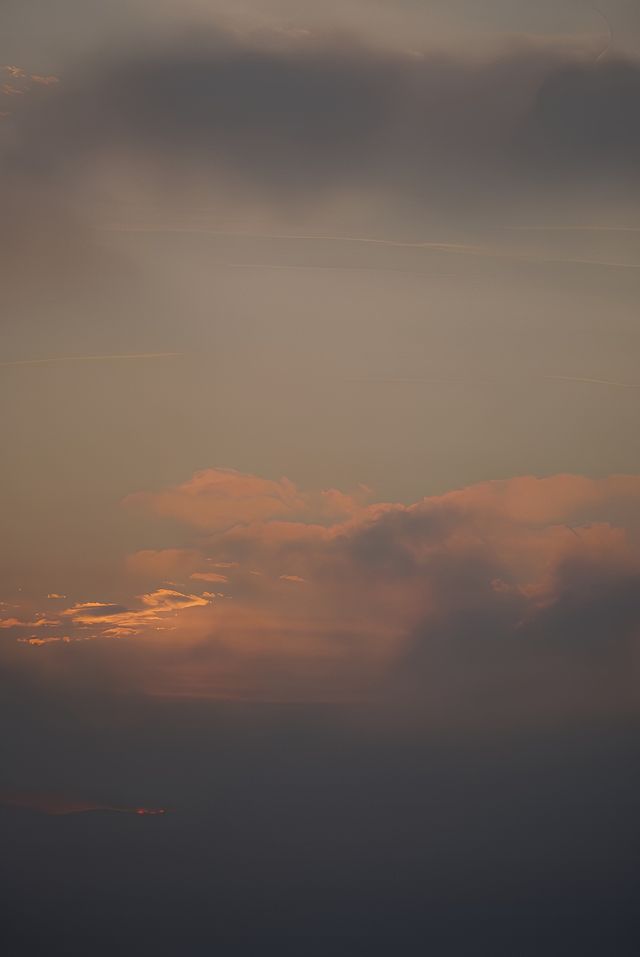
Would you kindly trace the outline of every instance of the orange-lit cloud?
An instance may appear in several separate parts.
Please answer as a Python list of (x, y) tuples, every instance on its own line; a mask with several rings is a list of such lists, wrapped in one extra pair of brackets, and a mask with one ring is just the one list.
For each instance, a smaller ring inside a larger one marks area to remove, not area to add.
[(76, 636), (72, 637), (68, 635), (59, 636), (51, 635), (44, 637), (31, 636), (17, 639), (18, 643), (27, 644), (36, 647), (38, 647), (50, 644), (61, 643), (67, 644), (78, 641), (91, 640), (91, 636), (80, 637)]
[[(76, 602), (64, 611), (65, 637), (43, 625), (41, 635), (22, 640), (37, 645), (89, 635), (106, 639), (131, 637), (138, 650), (126, 677), (148, 693), (268, 698), (365, 696), (390, 683), (413, 681), (436, 697), (444, 688), (471, 682), (499, 680), (513, 668), (513, 649), (519, 649), (518, 665), (533, 683), (522, 700), (543, 692), (540, 681), (553, 679), (556, 699), (588, 684), (594, 697), (594, 642), (618, 642), (628, 655), (640, 629), (640, 476), (589, 479), (580, 476), (526, 477), (482, 483), (407, 505), (397, 503), (368, 504), (338, 493), (306, 493), (285, 480), (274, 482), (223, 470), (212, 470), (166, 492), (135, 496), (136, 504), (174, 519), (180, 516), (195, 538), (193, 548), (135, 553), (125, 565), (130, 579), (179, 567), (193, 580), (224, 582), (224, 592), (197, 595), (164, 586), (152, 589), (121, 605), (102, 601)], [(516, 668), (509, 679), (515, 686), (525, 678)], [(440, 692), (432, 685), (445, 669)], [(569, 674), (581, 675), (571, 687)]]
[(30, 80), (34, 83), (44, 86), (49, 86), (54, 85), (60, 83), (59, 78), (53, 75), (48, 75), (30, 74)]
[(302, 493), (289, 479), (269, 480), (227, 469), (208, 469), (196, 473), (190, 480), (173, 488), (154, 493), (138, 493), (129, 497), (128, 503), (140, 506), (158, 515), (175, 518), (196, 527), (211, 531), (226, 530), (234, 525), (288, 518), (316, 516), (317, 520), (335, 521), (357, 512), (370, 491), (362, 486), (355, 495), (348, 495), (333, 489), (314, 494)]
[(23, 628), (44, 628), (59, 625), (59, 620), (55, 619), (50, 619), (42, 616), (30, 621), (26, 621), (13, 617), (5, 619), (0, 619), (0, 629)]
[(190, 579), (212, 583), (223, 583), (228, 582), (228, 576), (212, 572), (196, 572), (191, 574)]
[(13, 78), (17, 79), (24, 78), (26, 75), (25, 71), (21, 68), (17, 66), (13, 65), (7, 65), (2, 69), (7, 73)]
[(103, 635), (107, 637), (124, 637), (140, 633), (145, 628), (162, 629), (169, 620), (185, 609), (206, 607), (209, 603), (208, 599), (192, 594), (184, 594), (168, 588), (159, 588), (154, 591), (137, 597), (142, 606), (131, 608), (116, 604), (95, 601), (77, 603), (60, 614), (69, 619), (77, 626), (101, 626)]
[(561, 474), (546, 478), (527, 476), (481, 483), (462, 490), (451, 492), (441, 497), (442, 502), (485, 515), (489, 519), (496, 515), (518, 524), (541, 525), (550, 525), (587, 516), (591, 519), (614, 506), (631, 509), (640, 505), (640, 482), (637, 476), (612, 476), (601, 479), (594, 479), (568, 474)]
[(59, 83), (59, 78), (53, 75), (33, 74), (28, 73), (25, 69), (15, 65), (5, 65), (1, 69), (10, 79), (0, 84), (0, 93), (9, 96), (23, 95), (29, 91), (32, 84), (44, 87), (53, 86)]
[(271, 519), (303, 507), (303, 503), (294, 485), (286, 480), (275, 482), (223, 469), (212, 469), (196, 473), (194, 477), (176, 488), (154, 493), (140, 493), (129, 498), (129, 502), (146, 507), (158, 514), (176, 518), (193, 525), (213, 530), (232, 526), (238, 521)]

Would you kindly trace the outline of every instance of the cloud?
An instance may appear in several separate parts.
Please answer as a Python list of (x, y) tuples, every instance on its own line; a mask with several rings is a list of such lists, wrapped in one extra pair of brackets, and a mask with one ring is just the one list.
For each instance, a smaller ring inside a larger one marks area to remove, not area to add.
[(542, 83), (527, 121), (527, 142), (534, 149), (536, 160), (547, 165), (551, 163), (559, 171), (591, 176), (611, 167), (634, 178), (640, 151), (640, 130), (635, 119), (640, 101), (640, 70), (637, 63), (606, 60), (595, 65), (575, 63), (554, 71)]
[(34, 83), (44, 86), (50, 86), (59, 83), (59, 78), (53, 75), (46, 75), (30, 74), (30, 80)]
[[(561, 714), (617, 713), (635, 708), (634, 673), (640, 627), (640, 569), (639, 476), (623, 475), (594, 479), (576, 475), (528, 476), (477, 484), (414, 503), (356, 503), (347, 495), (303, 491), (287, 480), (273, 481), (226, 470), (209, 470), (174, 488), (129, 501), (164, 518), (180, 519), (198, 540), (198, 547), (143, 553), (143, 565), (165, 571), (165, 559), (224, 569), (225, 594), (194, 595), (164, 587), (145, 592), (132, 603), (78, 602), (63, 613), (75, 635), (90, 627), (93, 638), (132, 638), (108, 658), (115, 679), (151, 694), (279, 700), (367, 700), (422, 712), (435, 722), (490, 720), (551, 720)], [(89, 647), (75, 645), (78, 663)], [(205, 581), (208, 572), (191, 572)]]
[(22, 637), (17, 639), (18, 643), (25, 644), (35, 647), (40, 647), (45, 645), (58, 643), (61, 642), (67, 644), (78, 641), (91, 640), (91, 636), (86, 636), (82, 637), (65, 635), (60, 636), (56, 635), (49, 635), (45, 637), (29, 636), (31, 637)]
[(188, 594), (183, 594), (167, 588), (161, 588), (151, 593), (140, 596), (141, 601), (147, 608), (152, 609), (154, 613), (173, 612), (179, 609), (206, 606), (208, 603), (199, 596)]
[(30, 74), (20, 67), (15, 65), (7, 65), (0, 68), (0, 107), (4, 107), (10, 104), (11, 109), (2, 111), (1, 116), (6, 119), (12, 115), (16, 109), (20, 110), (20, 100), (26, 97), (38, 97), (38, 93), (43, 92), (43, 88), (52, 87), (59, 82), (59, 78), (53, 75)]
[[(531, 261), (546, 269), (550, 260), (636, 269), (620, 255), (540, 255), (540, 248), (506, 246), (482, 231), (489, 224), (536, 219), (543, 207), (569, 222), (589, 209), (593, 221), (618, 212), (622, 196), (625, 215), (637, 205), (634, 133), (637, 65), (610, 58), (594, 65), (591, 49), (569, 42), (515, 39), (490, 53), (402, 52), (396, 45), (368, 44), (356, 37), (282, 35), (276, 44), (258, 32), (203, 31), (198, 42), (179, 33), (170, 40), (151, 29), (126, 45), (109, 45), (94, 57), (41, 65), (11, 58), (22, 77), (2, 71), (9, 86), (29, 83), (28, 95), (0, 95), (0, 148), (3, 171), (0, 204), (5, 240), (1, 255), (3, 313), (26, 337), (4, 361), (26, 370), (56, 363), (178, 361), (172, 354), (181, 333), (174, 327), (176, 279), (186, 263), (165, 249), (163, 270), (155, 269), (151, 280), (138, 250), (118, 229), (200, 230), (205, 245), (207, 230), (230, 221), (246, 223), (247, 232), (380, 239), (393, 235), (411, 261), (402, 265), (423, 273), (424, 261), (413, 242), (423, 236), (425, 256), (457, 256), (493, 259), (517, 269)], [(346, 247), (338, 258), (321, 246), (314, 266), (354, 269)], [(371, 269), (380, 269), (376, 250), (393, 250), (368, 242)], [(270, 268), (293, 268), (279, 254), (263, 262)], [(96, 348), (95, 331), (99, 327), (112, 332)], [(24, 347), (27, 340), (40, 342), (40, 356)], [(580, 129), (592, 133), (594, 144), (582, 145)], [(32, 79), (55, 75), (61, 81), (47, 85)], [(134, 329), (138, 331), (128, 350), (118, 350)], [(188, 215), (195, 204), (211, 215)]]
[(470, 201), (477, 210), (519, 192), (597, 178), (603, 162), (635, 182), (639, 141), (635, 121), (640, 101), (640, 72), (636, 64), (610, 57), (595, 63), (590, 45), (522, 37), (514, 39), (500, 51), (480, 56), (428, 52), (407, 53), (362, 42), (312, 34), (283, 36), (275, 46), (257, 34), (217, 30), (197, 41), (183, 39), (103, 56), (94, 67), (69, 72), (62, 83), (51, 86), (43, 103), (36, 99), (16, 117), (15, 164), (25, 173), (67, 173), (118, 153), (157, 172), (164, 183), (172, 169), (181, 179), (187, 166), (240, 198), (245, 191), (282, 203), (318, 204), (331, 192), (418, 197), (434, 207), (444, 204), (460, 213)]
[(209, 529), (223, 528), (247, 519), (261, 520), (285, 514), (301, 504), (294, 486), (285, 480), (275, 482), (222, 469), (211, 469), (196, 473), (192, 479), (175, 488), (155, 493), (138, 493), (126, 499), (130, 504), (141, 505), (158, 514), (179, 519), (188, 523)]
[(209, 572), (196, 572), (190, 575), (191, 580), (203, 581), (213, 583), (223, 583), (228, 582), (228, 577), (219, 573)]
[(92, 626), (96, 637), (128, 637), (139, 634), (145, 629), (160, 630), (171, 626), (166, 623), (179, 612), (185, 609), (206, 607), (210, 602), (201, 596), (186, 594), (167, 588), (158, 588), (152, 592), (136, 596), (143, 607), (131, 608), (119, 604), (98, 602), (79, 602), (60, 613), (80, 628)]
[(332, 489), (313, 496), (301, 493), (288, 479), (269, 480), (227, 469), (209, 469), (197, 472), (190, 480), (176, 487), (153, 493), (137, 493), (128, 497), (127, 504), (143, 507), (154, 514), (174, 518), (207, 531), (221, 530), (236, 525), (288, 517), (316, 515), (319, 520), (346, 515), (358, 509), (358, 499), (369, 493), (364, 487), (354, 495), (347, 495)]
[(613, 504), (626, 510), (628, 516), (640, 500), (640, 485), (636, 476), (613, 476), (601, 479), (594, 479), (568, 474), (561, 474), (546, 478), (538, 478), (531, 476), (517, 477), (513, 479), (489, 481), (448, 493), (441, 497), (442, 503), (453, 509), (466, 511), (471, 514), (485, 515), (489, 519), (502, 518), (521, 525), (550, 525), (587, 515), (592, 518), (606, 514)]
[(24, 621), (15, 617), (4, 619), (0, 619), (0, 629), (27, 628), (44, 628), (59, 625), (58, 619), (47, 619), (44, 615), (29, 621)]

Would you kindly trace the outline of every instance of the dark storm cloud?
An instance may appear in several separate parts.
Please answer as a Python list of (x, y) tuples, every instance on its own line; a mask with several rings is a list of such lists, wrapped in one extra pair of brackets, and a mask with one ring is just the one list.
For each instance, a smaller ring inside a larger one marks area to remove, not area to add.
[(498, 54), (482, 59), (378, 50), (350, 41), (299, 39), (258, 43), (219, 33), (208, 42), (184, 42), (129, 51), (78, 72), (70, 71), (53, 96), (27, 105), (17, 118), (18, 144), (12, 158), (17, 168), (35, 173), (84, 171), (91, 160), (120, 152), (143, 158), (152, 169), (185, 173), (185, 162), (281, 199), (309, 197), (325, 189), (364, 188), (459, 203), (471, 199), (483, 203), (540, 181), (554, 184), (582, 174), (596, 175), (598, 158), (631, 176), (639, 142), (640, 72), (635, 64), (606, 59), (594, 63), (592, 56), (569, 45), (522, 40)]
[(491, 569), (470, 562), (465, 572), (457, 562), (453, 575), (447, 576), (449, 593), (437, 618), (431, 617), (416, 629), (391, 681), (394, 702), (403, 702), (437, 724), (446, 718), (451, 700), (458, 701), (458, 718), (463, 725), (486, 721), (493, 727), (516, 726), (523, 718), (526, 724), (560, 726), (569, 715), (631, 714), (635, 711), (637, 638), (640, 628), (640, 577), (637, 572), (611, 571), (603, 561), (591, 562), (587, 574), (582, 560), (567, 561), (543, 604), (537, 608), (523, 593), (497, 592), (490, 584)]
[(561, 174), (609, 175), (617, 170), (636, 179), (640, 152), (640, 70), (635, 63), (616, 61), (591, 65), (577, 64), (556, 69), (543, 81), (527, 119), (526, 135), (537, 160)]

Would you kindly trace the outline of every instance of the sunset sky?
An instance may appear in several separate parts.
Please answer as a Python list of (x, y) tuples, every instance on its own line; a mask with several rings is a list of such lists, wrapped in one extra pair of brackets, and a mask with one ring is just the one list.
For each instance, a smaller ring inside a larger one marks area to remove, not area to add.
[(491, 955), (635, 954), (631, 932), (640, 670), (640, 6), (626, 0), (194, 0), (0, 0), (0, 287), (3, 468), (0, 472), (0, 691), (4, 755), (0, 769), (1, 886), (12, 957), (46, 954), (139, 954), (282, 953), (282, 941), (297, 942), (297, 953)]

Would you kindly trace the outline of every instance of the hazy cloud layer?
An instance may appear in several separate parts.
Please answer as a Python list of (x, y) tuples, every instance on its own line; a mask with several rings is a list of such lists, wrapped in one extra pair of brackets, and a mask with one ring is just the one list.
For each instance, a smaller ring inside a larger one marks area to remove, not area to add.
[(348, 192), (418, 198), (427, 207), (445, 204), (462, 214), (469, 203), (488, 214), (518, 191), (544, 191), (601, 181), (603, 168), (635, 189), (639, 138), (637, 120), (640, 91), (638, 65), (614, 56), (600, 59), (578, 42), (524, 38), (511, 41), (501, 52), (479, 56), (386, 50), (353, 40), (338, 40), (312, 35), (278, 37), (278, 43), (249, 34), (219, 32), (198, 41), (188, 39), (108, 53), (94, 67), (74, 68), (42, 96), (24, 99), (12, 120), (7, 157), (17, 172), (40, 176), (54, 173), (82, 177), (118, 163), (143, 164), (160, 182), (170, 172), (175, 190), (189, 169), (207, 183), (244, 192), (278, 203), (317, 203), (323, 195)]

